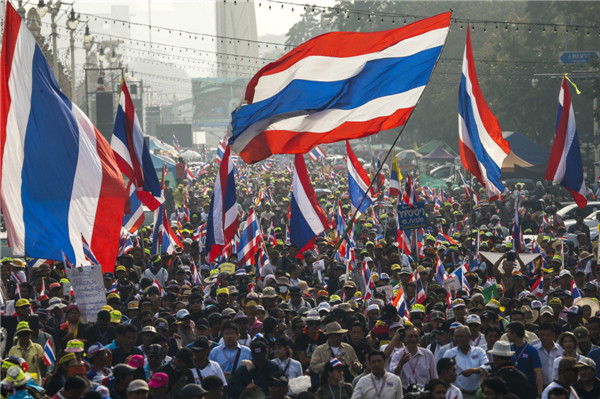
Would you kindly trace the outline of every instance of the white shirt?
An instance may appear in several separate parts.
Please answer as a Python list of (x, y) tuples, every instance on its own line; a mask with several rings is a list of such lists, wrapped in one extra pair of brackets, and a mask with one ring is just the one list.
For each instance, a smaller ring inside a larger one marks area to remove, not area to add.
[(452, 384), (450, 384), (447, 390), (446, 399), (463, 399), (462, 393), (459, 388)]
[[(542, 393), (541, 398), (544, 399), (548, 399), (548, 393), (554, 388), (561, 388), (565, 389), (566, 388), (559, 384), (555, 381), (552, 381), (544, 390)], [(579, 398), (573, 387), (569, 387), (569, 389), (567, 389), (570, 393), (569, 399), (579, 399)]]
[(487, 351), (487, 342), (483, 334), (479, 333), (477, 338), (473, 340), (473, 338), (470, 342), (470, 345), (475, 347), (479, 347), (481, 348), (485, 351)]
[(562, 356), (564, 350), (556, 343), (554, 343), (550, 351), (548, 352), (544, 349), (541, 342), (539, 342), (532, 346), (537, 349), (542, 366), (543, 384), (545, 386), (551, 383), (553, 379), (553, 367), (555, 359)]
[(199, 378), (198, 374), (198, 370), (200, 371), (200, 375), (204, 378), (214, 375), (219, 377), (223, 382), (224, 386), (227, 386), (227, 382), (225, 378), (222, 370), (219, 364), (215, 361), (209, 360), (208, 364), (202, 369), (195, 368), (191, 369), (196, 384), (202, 385)]
[[(560, 360), (563, 358), (562, 354), (558, 357), (554, 359), (552, 371), (552, 380), (556, 380), (558, 377), (558, 369)], [(578, 353), (575, 359), (578, 361), (581, 359), (587, 358)]]
[[(366, 375), (360, 378), (354, 389), (352, 396), (352, 399), (403, 399), (403, 392), (400, 378), (394, 374), (386, 372), (383, 378), (378, 379), (371, 374)], [(377, 395), (377, 390), (381, 390), (380, 396)]]
[[(418, 347), (415, 355), (411, 355), (410, 359), (402, 368), (400, 375), (403, 387), (407, 387), (412, 384), (416, 384), (423, 387), (430, 380), (438, 377), (436, 367), (436, 363), (432, 353), (427, 349)], [(395, 370), (399, 363), (403, 355), (408, 351), (405, 347), (404, 349), (393, 354), (390, 361), (390, 369)]]
[(300, 362), (294, 359), (290, 358), (286, 360), (282, 360), (278, 358), (272, 360), (285, 374), (290, 379), (298, 377), (303, 375), (302, 367)]
[(474, 347), (470, 346), (469, 350), (465, 355), (457, 346), (445, 352), (443, 358), (450, 358), (455, 357), (457, 372), (456, 386), (463, 391), (471, 393), (475, 392), (480, 387), (480, 378), (478, 374), (472, 374), (469, 378), (459, 374), (466, 369), (475, 368), (484, 368), (488, 360), (487, 356), (484, 350), (478, 347)]
[(454, 346), (452, 342), (449, 343), (440, 347), (439, 350), (436, 351), (435, 359), (436, 363), (442, 358), (443, 358), (446, 352), (451, 349), (455, 347)]

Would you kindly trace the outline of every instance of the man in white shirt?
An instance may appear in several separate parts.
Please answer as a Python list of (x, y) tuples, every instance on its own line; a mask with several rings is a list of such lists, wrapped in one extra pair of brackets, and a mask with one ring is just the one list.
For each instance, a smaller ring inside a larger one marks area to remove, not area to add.
[(380, 351), (372, 351), (367, 356), (368, 363), (371, 370), (371, 374), (364, 375), (357, 383), (351, 399), (403, 399), (402, 383), (399, 377), (385, 370), (385, 355)]
[(220, 366), (217, 362), (207, 359), (210, 351), (210, 345), (208, 339), (203, 336), (194, 341), (189, 348), (193, 351), (195, 368), (190, 369), (194, 378), (194, 382), (199, 385), (202, 385), (202, 380), (207, 377), (214, 375), (219, 377), (222, 381), (224, 386), (227, 386), (227, 382)]
[(484, 372), (486, 364), (488, 360), (485, 351), (478, 347), (474, 347), (470, 345), (470, 329), (466, 326), (460, 326), (455, 329), (453, 338), (454, 348), (450, 349), (444, 354), (444, 358), (455, 358), (458, 376), (456, 381), (456, 385), (461, 391), (464, 398), (474, 398), (476, 392), (480, 385), (480, 375)]
[(536, 344), (533, 345), (538, 352), (542, 367), (542, 374), (544, 387), (549, 385), (552, 381), (553, 367), (554, 360), (563, 355), (563, 350), (555, 341), (555, 330), (553, 325), (545, 323), (540, 325), (538, 332), (539, 340)]
[(571, 357), (566, 357), (560, 360), (558, 368), (559, 368), (557, 380), (551, 382), (542, 392), (541, 399), (549, 399), (549, 392), (554, 388), (562, 388), (570, 393), (569, 399), (580, 399), (572, 386), (577, 382), (578, 370), (580, 368), (584, 365), (576, 362), (578, 361)]
[(418, 327), (409, 327), (405, 332), (405, 339), (406, 345), (404, 350), (394, 353), (390, 362), (390, 367), (396, 375), (400, 376), (404, 390), (413, 383), (423, 387), (427, 383), (432, 379), (437, 378), (436, 364), (432, 353), (427, 349), (418, 347), (420, 336)]
[(481, 327), (481, 320), (479, 316), (475, 314), (471, 314), (466, 317), (466, 324), (469, 328), (470, 332), (470, 344), (475, 347), (479, 347), (486, 351), (487, 351), (487, 343), (484, 336), (480, 331)]

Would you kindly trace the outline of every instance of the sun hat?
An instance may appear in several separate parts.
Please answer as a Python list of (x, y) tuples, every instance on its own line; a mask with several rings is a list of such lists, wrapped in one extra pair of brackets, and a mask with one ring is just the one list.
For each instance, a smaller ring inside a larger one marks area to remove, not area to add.
[(149, 391), (149, 387), (147, 382), (141, 379), (137, 379), (130, 382), (128, 387), (127, 389), (127, 393), (130, 393), (140, 391)]
[(84, 352), (84, 345), (83, 341), (75, 339), (67, 341), (67, 345), (65, 351), (67, 353), (77, 353)]
[(334, 322), (327, 324), (327, 325), (324, 332), (325, 335), (336, 334), (342, 334), (347, 332), (347, 330), (342, 328), (340, 324), (336, 322)]
[(25, 386), (32, 378), (30, 374), (23, 371), (20, 367), (16, 366), (11, 366), (7, 371), (6, 378), (2, 382), (2, 386), (6, 388), (19, 387)]
[(22, 321), (18, 323), (16, 330), (16, 335), (18, 335), (25, 332), (32, 333), (32, 331), (27, 321)]
[(510, 349), (511, 344), (507, 341), (499, 340), (494, 343), (493, 349), (489, 350), (488, 351), (489, 354), (501, 357), (507, 357), (509, 358), (511, 357), (516, 353)]

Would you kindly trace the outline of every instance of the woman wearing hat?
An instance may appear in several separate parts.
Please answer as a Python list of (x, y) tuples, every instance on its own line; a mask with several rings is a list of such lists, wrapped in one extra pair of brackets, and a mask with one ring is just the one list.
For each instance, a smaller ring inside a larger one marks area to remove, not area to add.
[(332, 358), (326, 363), (322, 374), (320, 387), (317, 389), (316, 394), (319, 399), (349, 399), (352, 397), (353, 389), (351, 384), (347, 382), (342, 382), (344, 374), (344, 365), (336, 358)]

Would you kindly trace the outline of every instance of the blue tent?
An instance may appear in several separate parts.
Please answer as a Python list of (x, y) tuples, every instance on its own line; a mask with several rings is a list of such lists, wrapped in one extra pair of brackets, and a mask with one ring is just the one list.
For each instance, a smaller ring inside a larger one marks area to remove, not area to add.
[(520, 177), (527, 177), (535, 179), (540, 179), (544, 177), (549, 158), (550, 152), (544, 148), (536, 144), (518, 132), (503, 132), (504, 139), (508, 141), (511, 151), (504, 161), (502, 167), (503, 177), (508, 177), (515, 173)]

